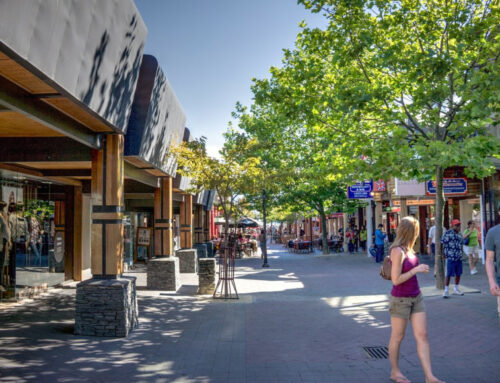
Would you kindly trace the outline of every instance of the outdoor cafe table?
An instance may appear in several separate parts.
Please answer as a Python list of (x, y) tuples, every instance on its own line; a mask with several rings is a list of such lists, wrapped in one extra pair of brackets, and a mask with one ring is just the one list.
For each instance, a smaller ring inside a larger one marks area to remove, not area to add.
[(297, 241), (295, 242), (294, 243), (294, 252), (311, 252), (312, 250), (312, 242), (310, 241)]

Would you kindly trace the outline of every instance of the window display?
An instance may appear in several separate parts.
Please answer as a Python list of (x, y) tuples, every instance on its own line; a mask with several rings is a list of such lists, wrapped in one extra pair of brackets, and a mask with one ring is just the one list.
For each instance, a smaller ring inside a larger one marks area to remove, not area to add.
[(21, 290), (44, 285), (49, 286), (64, 282), (64, 249), (59, 263), (62, 267), (49, 267), (54, 256), (54, 201), (38, 199), (38, 189), (41, 188), (40, 184), (26, 180), (22, 182), (8, 179), (0, 179), (1, 196), (0, 205), (0, 234), (1, 238), (0, 251), (0, 281), (4, 299), (15, 298)]

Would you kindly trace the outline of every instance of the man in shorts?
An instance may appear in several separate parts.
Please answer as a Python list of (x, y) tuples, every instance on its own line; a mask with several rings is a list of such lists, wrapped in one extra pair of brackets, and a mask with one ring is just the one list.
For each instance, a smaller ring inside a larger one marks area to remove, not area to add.
[(451, 277), (455, 275), (455, 285), (453, 290), (453, 294), (458, 295), (464, 295), (462, 291), (459, 288), (460, 277), (462, 273), (462, 256), (463, 238), (460, 232), (460, 221), (457, 219), (453, 219), (451, 223), (452, 228), (445, 232), (441, 240), (443, 246), (444, 256), (446, 260), (446, 274), (445, 289), (443, 294), (443, 298), (449, 298), (449, 286)]
[[(486, 268), (491, 294), (497, 297), (497, 308), (500, 320), (500, 247), (500, 223), (488, 230), (485, 241), (486, 259)], [(498, 209), (499, 218), (500, 220), (500, 205)]]

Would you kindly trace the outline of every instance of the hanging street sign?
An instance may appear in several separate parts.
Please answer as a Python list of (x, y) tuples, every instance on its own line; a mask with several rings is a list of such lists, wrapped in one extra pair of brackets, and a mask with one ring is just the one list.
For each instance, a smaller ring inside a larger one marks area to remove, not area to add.
[[(444, 178), (443, 183), (444, 195), (466, 195), (468, 191), (467, 186), (467, 179), (463, 178)], [(436, 181), (427, 181), (426, 183), (427, 195), (436, 195)]]
[(348, 187), (348, 198), (351, 199), (372, 199), (373, 197), (373, 180), (368, 181), (360, 182), (359, 182), (354, 185)]

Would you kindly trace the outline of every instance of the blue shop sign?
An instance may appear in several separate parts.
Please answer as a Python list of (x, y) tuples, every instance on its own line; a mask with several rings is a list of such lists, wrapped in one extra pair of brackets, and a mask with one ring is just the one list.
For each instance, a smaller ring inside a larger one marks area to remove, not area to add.
[(369, 180), (371, 181), (366, 181), (357, 183), (349, 187), (348, 188), (348, 198), (351, 199), (369, 199), (373, 198), (372, 194), (373, 190), (373, 180)]
[[(467, 189), (467, 180), (464, 178), (444, 178), (443, 183), (444, 195), (462, 195), (467, 194), (468, 190)], [(427, 181), (426, 185), (427, 191), (427, 195), (436, 195), (436, 181)]]

